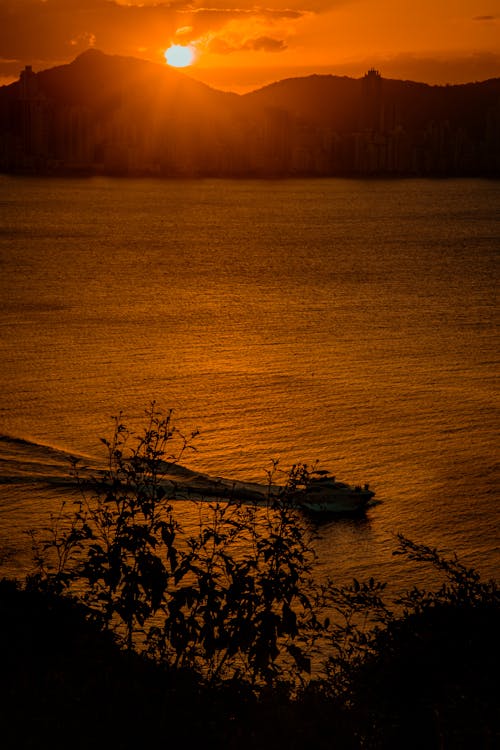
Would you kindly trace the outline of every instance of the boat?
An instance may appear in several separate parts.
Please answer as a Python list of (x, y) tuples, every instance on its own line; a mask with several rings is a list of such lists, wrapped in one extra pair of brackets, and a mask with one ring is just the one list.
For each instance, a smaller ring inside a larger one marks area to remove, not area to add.
[(379, 501), (373, 500), (375, 492), (369, 488), (368, 484), (352, 486), (344, 482), (338, 481), (334, 476), (330, 476), (328, 472), (317, 472), (318, 476), (311, 477), (305, 486), (292, 494), (291, 499), (294, 504), (301, 509), (310, 513), (349, 515), (361, 514)]
[(290, 504), (293, 508), (313, 514), (359, 515), (378, 502), (373, 500), (375, 492), (370, 489), (368, 484), (352, 486), (346, 483), (339, 481), (326, 470), (316, 470), (307, 474), (294, 487), (275, 485), (265, 486), (257, 483), (226, 479), (193, 472), (186, 469), (176, 469), (177, 474), (173, 483), (173, 494), (179, 497), (195, 497), (202, 500), (249, 504), (264, 507), (277, 504)]

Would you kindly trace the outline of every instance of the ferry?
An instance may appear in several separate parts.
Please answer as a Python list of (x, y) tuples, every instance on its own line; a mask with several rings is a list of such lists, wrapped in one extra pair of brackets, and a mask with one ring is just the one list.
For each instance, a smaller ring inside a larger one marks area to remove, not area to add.
[(369, 488), (368, 484), (352, 486), (346, 483), (337, 480), (327, 472), (317, 472), (320, 476), (312, 477), (304, 488), (296, 491), (291, 496), (292, 502), (305, 511), (313, 513), (332, 514), (340, 514), (345, 515), (362, 513), (378, 502), (373, 500), (375, 492)]

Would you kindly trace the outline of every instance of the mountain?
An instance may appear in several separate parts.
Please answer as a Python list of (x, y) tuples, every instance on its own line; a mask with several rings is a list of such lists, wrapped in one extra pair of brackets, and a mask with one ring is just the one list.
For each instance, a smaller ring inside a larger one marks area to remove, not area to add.
[(361, 80), (330, 75), (312, 75), (307, 77), (286, 79), (266, 86), (258, 90), (245, 95), (244, 98), (251, 108), (277, 108), (302, 121), (321, 126), (330, 126), (342, 133), (359, 129), (359, 112), (361, 97)]
[(381, 174), (497, 175), (500, 171), (500, 79), (457, 86), (432, 86), (421, 83), (384, 79), (373, 69), (360, 79), (320, 75), (284, 80), (244, 95), (218, 91), (173, 68), (133, 58), (112, 56), (90, 49), (68, 64), (34, 74), (28, 66), (16, 83), (0, 88), (0, 168), (4, 171), (54, 173), (75, 171), (128, 174), (258, 176)]
[[(162, 107), (175, 108), (195, 115), (202, 109), (207, 112), (229, 109), (238, 99), (238, 95), (218, 91), (194, 80), (171, 67), (133, 58), (107, 55), (97, 50), (91, 49), (78, 56), (72, 63), (36, 73), (37, 90), (57, 107), (62, 105), (86, 107), (97, 117), (113, 110), (125, 103), (141, 118)], [(18, 82), (7, 87), (11, 96), (17, 97), (22, 83)]]
[(149, 106), (154, 102), (160, 102), (164, 105), (186, 107), (193, 109), (207, 107), (211, 109), (229, 107), (239, 99), (237, 95), (216, 90), (187, 76), (183, 73), (171, 67), (133, 58), (107, 55), (96, 50), (88, 50), (75, 59), (70, 65), (52, 69), (39, 74), (41, 86), (50, 97), (93, 107), (108, 106), (110, 102), (118, 98), (135, 100), (138, 108), (145, 104)]
[[(448, 86), (434, 86), (423, 83), (380, 78), (380, 104), (386, 111), (386, 116), (396, 117), (398, 124), (410, 130), (422, 129), (430, 121), (449, 121), (462, 126), (477, 129), (483, 121), (488, 108), (500, 102), (500, 78), (478, 83)], [(339, 132), (353, 132), (359, 129), (363, 100), (365, 96), (365, 79), (354, 79), (329, 75), (314, 75), (307, 77), (281, 80), (244, 96), (255, 107), (277, 107), (306, 122), (324, 127), (330, 126)]]

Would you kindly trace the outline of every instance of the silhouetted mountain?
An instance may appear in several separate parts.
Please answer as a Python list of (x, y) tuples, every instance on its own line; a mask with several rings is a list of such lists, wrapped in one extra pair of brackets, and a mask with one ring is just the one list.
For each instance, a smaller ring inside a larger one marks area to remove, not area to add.
[(0, 168), (4, 171), (50, 172), (77, 171), (132, 174), (187, 175), (342, 175), (352, 174), (495, 175), (500, 173), (500, 79), (457, 86), (431, 86), (420, 83), (384, 79), (374, 69), (360, 79), (320, 75), (280, 81), (243, 96), (216, 90), (170, 67), (132, 58), (112, 56), (90, 49), (71, 63), (34, 74), (29, 67), (22, 71), (20, 81), (0, 89)]
[[(157, 97), (165, 97), (173, 101), (176, 96), (181, 96), (182, 100), (201, 103), (211, 102), (219, 104), (237, 99), (238, 95), (216, 90), (191, 78), (172, 67), (130, 57), (115, 56), (107, 55), (95, 49), (89, 49), (81, 54), (71, 63), (36, 73), (39, 87), (47, 97), (60, 103), (89, 106), (95, 109), (114, 102), (120, 97), (137, 97), (139, 101), (152, 100)], [(3, 88), (16, 96), (21, 83), (17, 82)]]
[(359, 129), (359, 111), (361, 96), (361, 80), (330, 75), (312, 75), (307, 77), (286, 79), (266, 86), (243, 96), (251, 108), (262, 108), (271, 107), (286, 111), (289, 115), (318, 126), (329, 126), (340, 132), (350, 132)]
[[(380, 103), (386, 111), (386, 116), (398, 125), (412, 131), (424, 128), (431, 121), (448, 121), (458, 126), (480, 131), (489, 108), (500, 104), (500, 77), (483, 82), (449, 86), (439, 86), (400, 80), (381, 79)], [(364, 95), (364, 80), (330, 75), (313, 75), (308, 77), (287, 79), (272, 84), (246, 95), (245, 99), (254, 107), (276, 107), (306, 122), (323, 127), (331, 126), (339, 133), (353, 132), (360, 129)]]
[[(99, 51), (92, 49), (81, 54), (70, 64), (56, 67), (36, 74), (37, 88), (48, 100), (56, 105), (87, 107), (96, 118), (108, 116), (120, 107), (125, 106), (139, 120), (168, 109), (173, 116), (178, 113), (197, 117), (201, 109), (207, 115), (213, 115), (230, 108), (238, 99), (237, 95), (218, 91), (194, 80), (171, 67), (133, 58), (106, 55)], [(21, 85), (19, 81), (9, 87), (15, 97), (19, 95)]]

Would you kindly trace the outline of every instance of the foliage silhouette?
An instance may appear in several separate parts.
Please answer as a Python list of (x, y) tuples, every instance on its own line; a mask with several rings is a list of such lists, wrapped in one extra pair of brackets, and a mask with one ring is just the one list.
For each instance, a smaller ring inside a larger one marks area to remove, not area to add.
[(411, 541), (400, 534), (395, 555), (403, 555), (418, 564), (429, 564), (444, 576), (444, 582), (438, 589), (429, 591), (416, 587), (399, 595), (394, 602), (398, 609), (398, 614), (388, 610), (382, 617), (383, 625), (368, 632), (362, 655), (350, 668), (345, 698), (360, 737), (370, 737), (370, 747), (387, 749), (433, 747), (459, 749), (496, 747), (500, 741), (498, 672), (500, 668), (498, 637), (500, 626), (499, 590), (494, 581), (482, 582), (477, 571), (460, 563), (456, 557), (446, 558), (435, 549)]
[(210, 681), (237, 678), (256, 686), (277, 684), (280, 680), (297, 685), (309, 674), (313, 644), (324, 628), (318, 617), (323, 598), (311, 575), (314, 554), (306, 528), (288, 497), (309, 479), (308, 466), (292, 466), (279, 493), (270, 492), (279, 468), (275, 462), (268, 474), (269, 492), (266, 508), (231, 501), (206, 503), (198, 499), (199, 525), (197, 533), (186, 533), (182, 526), (176, 501), (183, 496), (167, 474), (191, 446), (196, 432), (186, 438), (173, 426), (171, 410), (164, 416), (153, 403), (147, 413), (147, 422), (142, 434), (134, 435), (117, 416), (112, 439), (102, 439), (108, 454), (108, 468), (91, 482), (81, 480), (82, 495), (73, 514), (62, 508), (45, 539), (32, 532), (36, 569), (30, 584), (57, 592), (71, 592), (105, 628), (112, 628), (127, 649), (146, 649), (149, 655), (174, 666), (194, 669)]
[[(53, 519), (48, 535), (32, 534), (36, 571), (27, 581), (26, 590), (52, 597), (72, 599), (89, 620), (112, 635), (132, 657), (137, 652), (169, 674), (190, 675), (191, 685), (204, 686), (204, 705), (225, 722), (224, 747), (270, 747), (278, 741), (275, 731), (293, 747), (302, 747), (313, 738), (317, 747), (329, 747), (333, 737), (339, 748), (493, 747), (500, 739), (497, 711), (499, 596), (495, 581), (484, 582), (475, 570), (399, 534), (395, 553), (419, 565), (428, 564), (445, 579), (441, 587), (429, 591), (415, 587), (390, 600), (384, 583), (371, 579), (340, 587), (332, 580), (319, 583), (314, 576), (314, 536), (289, 499), (298, 486), (307, 485), (311, 472), (305, 464), (292, 467), (276, 493), (279, 468), (275, 461), (268, 475), (268, 503), (261, 508), (231, 499), (192, 502), (198, 513), (198, 528), (187, 533), (182, 524), (183, 493), (172, 479), (172, 467), (192, 446), (195, 433), (186, 438), (173, 425), (171, 411), (164, 415), (152, 403), (143, 432), (135, 436), (118, 416), (112, 440), (104, 440), (109, 464), (104, 474), (81, 480), (82, 496), (72, 513), (65, 508)], [(246, 726), (248, 744), (241, 737)], [(271, 718), (276, 710), (284, 719)]]

